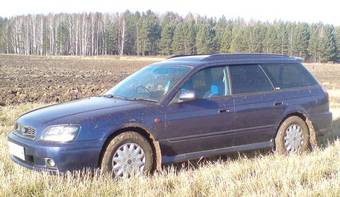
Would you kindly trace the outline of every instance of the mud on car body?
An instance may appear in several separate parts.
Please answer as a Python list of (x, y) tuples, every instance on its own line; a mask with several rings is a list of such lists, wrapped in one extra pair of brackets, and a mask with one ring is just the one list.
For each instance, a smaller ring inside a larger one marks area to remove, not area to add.
[(17, 119), (14, 130), (8, 136), (9, 149), (12, 160), (19, 164), (32, 169), (63, 172), (88, 168), (100, 168), (120, 177), (128, 177), (134, 174), (147, 173), (157, 168), (163, 163), (169, 163), (198, 158), (219, 155), (232, 152), (270, 148), (285, 154), (305, 151), (317, 144), (318, 136), (330, 131), (332, 115), (329, 111), (328, 95), (314, 77), (308, 72), (297, 58), (282, 55), (266, 54), (215, 54), (211, 55), (181, 56), (175, 57), (144, 67), (124, 80), (102, 95), (36, 109), (21, 116)]

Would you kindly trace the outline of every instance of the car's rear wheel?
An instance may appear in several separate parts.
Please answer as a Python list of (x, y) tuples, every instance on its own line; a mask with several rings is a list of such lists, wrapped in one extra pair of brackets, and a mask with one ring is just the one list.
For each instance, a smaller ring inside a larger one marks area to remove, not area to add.
[(307, 126), (304, 120), (297, 116), (291, 116), (286, 119), (280, 126), (277, 133), (275, 140), (275, 146), (276, 152), (283, 154), (298, 153), (306, 152), (309, 148), (309, 131)]
[(115, 177), (128, 178), (132, 176), (143, 174), (147, 174), (152, 171), (153, 165), (153, 151), (147, 139), (146, 139), (141, 135), (135, 132), (129, 131), (131, 132), (125, 132), (118, 135), (112, 139), (106, 148), (102, 160), (101, 165), (101, 169), (105, 172), (111, 173)]

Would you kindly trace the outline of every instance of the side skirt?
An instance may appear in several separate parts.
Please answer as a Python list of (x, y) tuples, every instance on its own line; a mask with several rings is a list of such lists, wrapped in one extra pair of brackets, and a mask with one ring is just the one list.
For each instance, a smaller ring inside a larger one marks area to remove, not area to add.
[(270, 141), (258, 143), (248, 144), (244, 145), (227, 147), (219, 149), (214, 149), (196, 152), (186, 153), (173, 156), (162, 156), (162, 163), (165, 164), (169, 163), (178, 162), (195, 159), (202, 157), (208, 157), (226, 154), (227, 153), (236, 152), (240, 152), (253, 150), (271, 148), (275, 145), (271, 139)]

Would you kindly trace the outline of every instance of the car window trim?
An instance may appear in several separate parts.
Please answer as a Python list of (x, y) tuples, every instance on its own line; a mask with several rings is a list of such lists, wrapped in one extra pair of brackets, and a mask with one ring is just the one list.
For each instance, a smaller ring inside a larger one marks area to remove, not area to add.
[(266, 74), (262, 69), (260, 65), (256, 63), (252, 64), (229, 64), (228, 66), (228, 70), (230, 66), (238, 66), (253, 65), (258, 66), (260, 69), (264, 74), (272, 87), (272, 90), (262, 91), (253, 92), (241, 93), (233, 93), (233, 87), (232, 87), (233, 85), (231, 81), (231, 73), (229, 70), (229, 77), (231, 88), (231, 94), (232, 96), (236, 95), (234, 96), (243, 95), (249, 95), (258, 94), (269, 93), (275, 91), (275, 87), (273, 85), (271, 81)]
[(265, 75), (267, 79), (270, 83), (272, 87), (273, 90), (276, 90), (277, 86), (276, 88), (273, 83), (263, 68), (261, 64), (257, 64), (258, 66)]
[(156, 103), (160, 105), (162, 104), (163, 100), (167, 98), (168, 94), (172, 92), (172, 91), (176, 86), (177, 84), (181, 82), (181, 80), (186, 77), (189, 73), (190, 74), (193, 69), (193, 66), (192, 65), (184, 64), (178, 64), (180, 65), (176, 65), (174, 66), (181, 67), (185, 67), (189, 68), (187, 72), (182, 78), (182, 79), (179, 80), (166, 92), (167, 93), (161, 96), (161, 97)]
[[(273, 82), (270, 80), (273, 84), (274, 88), (276, 91), (281, 90), (294, 89), (298, 88), (302, 88), (313, 87), (319, 84), (318, 80), (312, 75), (310, 73), (306, 67), (301, 63), (277, 63), (279, 64), (283, 64), (284, 66), (280, 68), (280, 80), (282, 80), (282, 71), (283, 67), (287, 66), (288, 65), (296, 64), (301, 66), (305, 73), (306, 71), (307, 73), (307, 77), (311, 77), (312, 80), (314, 80), (315, 84), (311, 85), (300, 86), (296, 87), (291, 87), (285, 88), (279, 87), (275, 87)], [(272, 76), (269, 72), (267, 73), (265, 69), (261, 66), (264, 64), (260, 64), (261, 68), (262, 68), (264, 73), (269, 77), (269, 74), (273, 79), (276, 78)]]
[[(190, 68), (188, 72), (180, 79), (174, 84), (172, 88), (169, 89), (167, 93), (163, 95), (161, 99), (160, 99), (158, 103), (161, 105), (164, 105), (164, 103), (168, 103), (167, 104), (171, 103), (173, 98), (176, 96), (177, 92), (176, 88), (177, 89), (181, 85), (183, 81), (187, 81), (185, 80), (192, 75), (190, 74), (196, 71), (192, 71), (195, 69), (194, 66), (187, 64), (182, 66), (188, 67)], [(168, 98), (171, 97), (171, 94), (176, 91), (176, 95), (175, 93), (169, 101)]]
[(303, 90), (316, 87), (319, 87), (319, 85), (317, 84), (313, 85), (312, 85), (300, 87), (295, 87), (280, 89), (276, 89), (275, 92), (281, 92), (292, 91)]
[[(274, 89), (270, 91), (264, 91), (249, 93), (243, 93), (233, 94), (233, 93), (230, 95), (237, 96), (245, 96), (250, 95), (263, 94), (275, 92), (282, 92), (291, 91), (302, 90), (310, 88), (318, 87), (318, 81), (316, 84), (312, 85), (296, 87), (293, 87), (281, 89), (279, 86), (277, 90), (275, 86), (274, 87), (273, 85)], [(270, 82), (272, 81), (269, 78)], [(264, 69), (265, 75), (266, 73)], [(263, 66), (259, 65), (260, 66), (262, 67)], [(229, 73), (230, 75), (230, 72)], [(230, 77), (229, 78), (230, 80)], [(231, 85), (232, 87), (232, 84)]]
[[(181, 84), (175, 84), (177, 85), (172, 88), (177, 88), (175, 89), (177, 90), (173, 89), (173, 92), (175, 92), (171, 99), (169, 99), (168, 103), (167, 101), (167, 105), (173, 104), (177, 104), (178, 102), (175, 101), (175, 98), (178, 93), (179, 92), (182, 85), (193, 76), (199, 72), (203, 70), (208, 69), (219, 67), (223, 67), (228, 68), (228, 80), (230, 84), (230, 72), (227, 64), (222, 64), (222, 63), (220, 64), (214, 64), (204, 65), (195, 70), (194, 69), (189, 72), (179, 83)], [(232, 95), (231, 90), (231, 83), (230, 85), (230, 94), (225, 96), (221, 96), (211, 97), (213, 98), (217, 98), (221, 97), (222, 100), (222, 98), (231, 97)], [(199, 99), (194, 99), (197, 100)]]
[(228, 94), (224, 96), (231, 96), (232, 94), (232, 87), (230, 78), (230, 74), (229, 65), (226, 65), (225, 69), (225, 73), (226, 71), (228, 81), (226, 83), (225, 81), (225, 86), (228, 86)]
[(231, 95), (236, 97), (237, 96), (249, 96), (262, 94), (271, 93), (275, 92), (275, 90), (271, 90), (267, 91), (261, 91), (255, 92), (241, 93), (233, 94)]

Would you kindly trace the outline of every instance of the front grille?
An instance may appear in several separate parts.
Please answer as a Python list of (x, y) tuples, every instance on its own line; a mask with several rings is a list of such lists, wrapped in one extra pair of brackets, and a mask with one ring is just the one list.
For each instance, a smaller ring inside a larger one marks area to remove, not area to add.
[(25, 138), (34, 139), (36, 134), (35, 129), (30, 127), (18, 124), (17, 123), (15, 127), (15, 131), (14, 133), (20, 136)]

